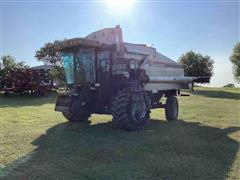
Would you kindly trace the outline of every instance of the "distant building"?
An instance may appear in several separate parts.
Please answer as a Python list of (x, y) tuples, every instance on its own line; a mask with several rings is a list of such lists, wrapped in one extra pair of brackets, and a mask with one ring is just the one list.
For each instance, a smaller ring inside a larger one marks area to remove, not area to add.
[[(37, 66), (31, 67), (31, 69), (43, 69), (47, 71), (49, 70), (50, 71), (54, 69), (55, 67), (52, 65), (41, 65)], [(59, 87), (59, 80), (57, 78), (53, 78), (53, 85), (57, 87), (58, 85)]]

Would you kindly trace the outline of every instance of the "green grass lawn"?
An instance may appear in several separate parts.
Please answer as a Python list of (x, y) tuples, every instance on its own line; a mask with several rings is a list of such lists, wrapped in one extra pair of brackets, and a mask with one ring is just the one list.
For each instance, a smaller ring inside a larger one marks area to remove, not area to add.
[(55, 179), (65, 180), (74, 179), (168, 179), (190, 179), (211, 179), (240, 179), (240, 154), (239, 150), (240, 134), (240, 89), (234, 88), (199, 88), (189, 97), (179, 97), (180, 109), (180, 116), (178, 121), (166, 122), (163, 109), (152, 110), (151, 119), (143, 131), (129, 132), (113, 129), (111, 125), (111, 116), (95, 115), (91, 116), (91, 124), (83, 123), (69, 124), (59, 112), (53, 112), (56, 94), (45, 97), (0, 97), (1, 113), (1, 143), (0, 147), (1, 179), (14, 179), (19, 180), (38, 179), (42, 180)]

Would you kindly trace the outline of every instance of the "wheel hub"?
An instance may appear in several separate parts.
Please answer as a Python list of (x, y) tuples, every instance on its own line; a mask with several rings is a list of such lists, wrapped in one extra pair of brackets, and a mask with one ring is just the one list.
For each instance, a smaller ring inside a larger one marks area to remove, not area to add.
[(138, 121), (144, 118), (145, 118), (146, 114), (146, 107), (144, 103), (143, 102), (139, 102), (139, 103), (136, 102), (132, 104), (131, 113), (132, 116), (135, 121)]

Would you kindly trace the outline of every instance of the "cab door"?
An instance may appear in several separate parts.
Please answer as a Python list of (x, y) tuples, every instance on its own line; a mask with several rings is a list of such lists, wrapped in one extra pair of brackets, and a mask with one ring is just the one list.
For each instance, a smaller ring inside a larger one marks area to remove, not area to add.
[(109, 81), (111, 73), (111, 66), (110, 51), (104, 50), (106, 51), (98, 51), (97, 55), (98, 63), (98, 77), (99, 83), (105, 86), (109, 83)]
[(110, 77), (111, 79), (111, 66), (110, 51), (98, 51), (97, 54), (97, 59), (98, 69), (97, 67), (98, 81), (99, 85), (97, 93), (98, 93), (98, 110), (102, 113), (109, 113), (108, 110), (110, 108), (106, 108), (109, 104), (111, 100), (111, 94), (108, 93), (111, 92)]

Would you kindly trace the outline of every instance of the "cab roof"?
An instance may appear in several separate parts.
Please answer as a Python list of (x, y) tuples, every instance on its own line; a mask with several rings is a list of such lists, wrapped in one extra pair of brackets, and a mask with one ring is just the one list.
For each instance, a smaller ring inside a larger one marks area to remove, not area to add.
[(69, 39), (59, 42), (53, 44), (55, 45), (53, 45), (57, 50), (62, 51), (72, 48), (77, 47), (94, 48), (100, 48), (98, 49), (110, 47), (110, 45), (105, 44), (95, 40), (91, 40), (86, 38), (71, 38), (73, 39)]

